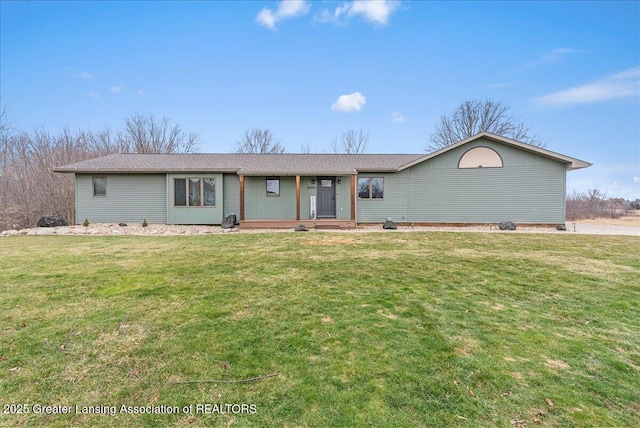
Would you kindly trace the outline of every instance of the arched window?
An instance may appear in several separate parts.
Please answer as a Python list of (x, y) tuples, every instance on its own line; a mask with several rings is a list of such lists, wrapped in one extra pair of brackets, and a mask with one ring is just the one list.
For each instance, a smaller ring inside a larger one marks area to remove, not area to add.
[(493, 149), (486, 147), (477, 147), (471, 149), (464, 153), (459, 162), (458, 168), (495, 168), (504, 166), (502, 160), (499, 154)]

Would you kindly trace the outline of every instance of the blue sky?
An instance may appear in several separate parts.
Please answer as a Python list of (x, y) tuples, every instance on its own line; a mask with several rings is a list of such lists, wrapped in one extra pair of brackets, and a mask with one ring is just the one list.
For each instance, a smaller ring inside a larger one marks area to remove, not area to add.
[(200, 152), (228, 152), (247, 128), (269, 128), (289, 151), (300, 151), (303, 145), (313, 152), (328, 152), (333, 139), (352, 128), (370, 132), (369, 153), (421, 153), (440, 116), (450, 112), (464, 100), (486, 98), (511, 105), (514, 116), (525, 121), (549, 149), (593, 163), (592, 168), (568, 173), (567, 191), (597, 188), (612, 196), (640, 198), (640, 2), (557, 2), (296, 1), (104, 2), (0, 1), (0, 100), (17, 128), (45, 130), (121, 128), (125, 118), (136, 112), (170, 118), (187, 130), (201, 133)]

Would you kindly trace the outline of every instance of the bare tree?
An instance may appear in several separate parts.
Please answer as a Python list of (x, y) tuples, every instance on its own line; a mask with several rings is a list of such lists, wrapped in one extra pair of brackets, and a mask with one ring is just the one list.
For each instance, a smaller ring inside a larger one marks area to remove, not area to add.
[(332, 143), (331, 150), (334, 153), (361, 154), (366, 152), (368, 143), (370, 138), (370, 135), (368, 131), (366, 132), (361, 129), (357, 131), (352, 129), (343, 133), (339, 139), (336, 137)]
[(612, 219), (616, 214), (618, 206), (622, 203), (621, 200), (616, 200), (612, 209), (611, 206), (611, 198), (607, 199), (606, 193), (596, 189), (590, 189), (586, 192), (578, 192), (574, 189), (572, 193), (568, 194), (566, 198), (566, 214), (567, 220), (572, 221), (585, 218), (594, 218), (603, 217), (608, 203), (612, 210), (611, 213)]
[(136, 153), (188, 153), (195, 152), (199, 143), (200, 138), (198, 134), (193, 132), (186, 134), (178, 124), (171, 124), (168, 118), (157, 119), (152, 115), (143, 115), (136, 113), (125, 120), (125, 130), (117, 135), (119, 141), (120, 151), (124, 151)]
[(304, 154), (308, 154), (312, 153), (311, 148), (309, 143), (305, 144), (301, 144), (300, 149), (300, 153)]
[(2, 172), (7, 161), (8, 153), (8, 149), (9, 139), (11, 134), (13, 130), (13, 124), (8, 121), (8, 116), (6, 107), (3, 106), (0, 110), (0, 177), (2, 176)]
[(245, 131), (241, 138), (236, 142), (235, 149), (235, 153), (275, 153), (273, 154), (283, 153), (286, 151), (285, 147), (279, 142), (274, 142), (274, 138), (271, 130), (267, 129), (254, 128), (254, 129)]
[(486, 100), (467, 100), (461, 103), (452, 114), (442, 116), (434, 131), (430, 136), (425, 151), (432, 152), (441, 149), (482, 132), (488, 132), (542, 148), (545, 144), (538, 140), (537, 136), (530, 133), (530, 129), (525, 123), (518, 120), (510, 113), (511, 107), (502, 103)]
[(0, 230), (15, 228), (32, 227), (41, 216), (52, 214), (60, 215), (72, 222), (75, 218), (74, 178), (72, 174), (59, 174), (53, 172), (54, 168), (98, 156), (122, 152), (134, 152), (145, 153), (168, 152), (173, 153), (194, 151), (198, 139), (197, 134), (185, 134), (178, 125), (170, 125), (167, 119), (159, 121), (152, 116), (134, 115), (125, 122), (126, 129), (122, 131), (113, 131), (107, 128), (97, 132), (85, 131), (73, 132), (66, 128), (56, 135), (42, 130), (26, 131), (15, 131), (7, 118), (6, 109), (1, 109), (0, 114)]

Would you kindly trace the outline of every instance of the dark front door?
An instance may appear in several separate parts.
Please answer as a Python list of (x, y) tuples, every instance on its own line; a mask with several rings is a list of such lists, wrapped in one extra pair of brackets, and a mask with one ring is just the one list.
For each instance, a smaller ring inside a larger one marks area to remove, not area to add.
[(318, 177), (318, 197), (317, 216), (320, 218), (335, 218), (336, 211), (335, 210), (335, 177)]

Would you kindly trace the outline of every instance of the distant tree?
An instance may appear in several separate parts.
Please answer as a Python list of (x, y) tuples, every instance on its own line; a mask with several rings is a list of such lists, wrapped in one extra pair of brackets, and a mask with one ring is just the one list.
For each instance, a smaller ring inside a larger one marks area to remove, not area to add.
[(118, 134), (120, 151), (125, 151), (136, 153), (189, 153), (197, 151), (200, 138), (198, 134), (193, 132), (189, 133), (185, 133), (179, 124), (171, 124), (168, 118), (164, 117), (159, 119), (152, 115), (144, 115), (136, 113), (125, 120), (125, 128), (123, 132)]
[(0, 173), (1, 175), (7, 160), (9, 143), (9, 139), (13, 129), (12, 123), (8, 121), (8, 117), (7, 110), (4, 105), (0, 110)]
[(236, 142), (235, 149), (235, 153), (284, 153), (286, 150), (284, 146), (279, 142), (275, 142), (272, 131), (268, 129), (253, 128), (255, 129), (245, 131), (241, 138)]
[[(608, 204), (606, 193), (596, 189), (590, 189), (586, 192), (578, 192), (575, 190), (566, 196), (566, 214), (567, 220), (572, 221), (585, 218), (595, 218), (602, 217)], [(619, 201), (615, 201), (617, 205), (614, 205), (611, 215), (614, 216), (619, 203)]]
[(356, 131), (352, 129), (344, 132), (338, 140), (337, 136), (332, 143), (331, 150), (334, 153), (361, 154), (366, 152), (370, 136), (369, 131), (366, 132), (361, 129)]
[(301, 144), (300, 151), (300, 153), (305, 154), (310, 154), (311, 152), (311, 148), (308, 142), (305, 146), (305, 144)]
[(627, 200), (623, 198), (610, 198), (606, 201), (609, 209), (609, 214), (611, 218), (617, 218), (623, 215), (626, 211), (625, 206), (629, 208), (629, 204)]
[(510, 114), (511, 107), (502, 103), (486, 100), (465, 100), (450, 115), (442, 115), (424, 150), (431, 152), (436, 151), (482, 132), (488, 132), (542, 148), (545, 144), (540, 142), (536, 135), (530, 134), (530, 128)]

